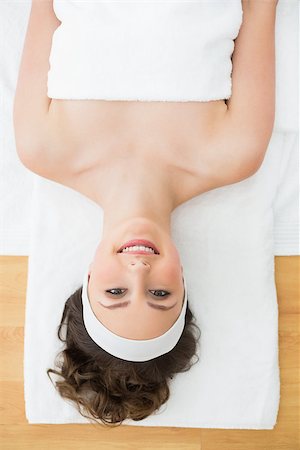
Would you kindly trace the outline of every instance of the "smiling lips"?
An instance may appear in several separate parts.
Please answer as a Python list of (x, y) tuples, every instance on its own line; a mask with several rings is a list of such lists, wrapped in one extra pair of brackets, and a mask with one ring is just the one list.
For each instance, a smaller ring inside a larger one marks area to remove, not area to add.
[[(152, 255), (159, 254), (159, 252), (155, 245), (151, 242), (143, 239), (136, 239), (127, 242), (124, 244), (122, 246), (118, 251), (118, 253), (143, 254)], [(140, 248), (143, 247), (145, 248)], [(129, 250), (124, 250), (127, 249)]]

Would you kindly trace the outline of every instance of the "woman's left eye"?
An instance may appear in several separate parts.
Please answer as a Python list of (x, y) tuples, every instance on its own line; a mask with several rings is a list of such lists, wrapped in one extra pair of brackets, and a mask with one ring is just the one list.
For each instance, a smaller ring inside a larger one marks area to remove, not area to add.
[[(169, 292), (162, 290), (155, 290), (153, 291), (149, 291), (154, 294), (153, 295), (160, 297), (164, 297), (170, 294)], [(156, 292), (165, 293), (163, 294), (155, 294), (155, 292)]]
[[(105, 291), (112, 294), (113, 295), (120, 295), (125, 291), (125, 289), (115, 288), (116, 289), (107, 290)], [(115, 293), (117, 292), (111, 292), (114, 291), (123, 291), (123, 292), (119, 292)]]

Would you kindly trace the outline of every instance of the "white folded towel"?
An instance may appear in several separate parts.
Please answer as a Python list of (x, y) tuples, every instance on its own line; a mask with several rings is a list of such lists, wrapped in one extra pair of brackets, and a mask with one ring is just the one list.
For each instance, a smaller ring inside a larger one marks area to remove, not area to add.
[(154, 0), (122, 1), (54, 0), (54, 10), (58, 18), (62, 23), (54, 33), (50, 57), (50, 69), (48, 73), (48, 94), (50, 98), (123, 100), (200, 101), (226, 99), (231, 96), (231, 73), (232, 67), (231, 56), (242, 20), (242, 12), (241, 0), (196, 0), (166, 1)]
[[(128, 425), (216, 428), (272, 429), (276, 423), (280, 391), (278, 356), (278, 313), (274, 272), (273, 204), (278, 185), (284, 139), (282, 133), (273, 133), (264, 161), (258, 172), (245, 180), (204, 193), (181, 205), (173, 211), (171, 219), (172, 237), (179, 252), (186, 276), (189, 302), (202, 333), (200, 341), (199, 362), (186, 373), (179, 374), (172, 380), (170, 398), (160, 411), (140, 422), (126, 421)], [(55, 356), (64, 347), (55, 335), (66, 299), (80, 284), (85, 270), (92, 258), (102, 229), (102, 209), (78, 192), (37, 176), (35, 188), (32, 243), (30, 251), (26, 308), (24, 373), (25, 381), (26, 416), (30, 423), (64, 423), (87, 422), (70, 403), (59, 396), (46, 374), (47, 368), (53, 367)]]

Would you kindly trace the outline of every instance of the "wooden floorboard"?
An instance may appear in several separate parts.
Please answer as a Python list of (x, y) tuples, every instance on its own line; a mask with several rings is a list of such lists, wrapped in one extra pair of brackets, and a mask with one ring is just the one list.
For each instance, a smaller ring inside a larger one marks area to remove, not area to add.
[(53, 425), (35, 425), (27, 423), (24, 407), (23, 358), (24, 325), (28, 262), (27, 256), (0, 256), (0, 342), (1, 346), (0, 359), (0, 416), (1, 450), (42, 450), (46, 449), (65, 450), (103, 450), (245, 450), (300, 450), (299, 425), (300, 421), (299, 408), (299, 371), (300, 367), (299, 354), (299, 315), (300, 311), (299, 276), (300, 256), (275, 257), (275, 275), (279, 309), (279, 353), (281, 384), (281, 396), (278, 422), (273, 430), (236, 430), (122, 426), (118, 429), (108, 430), (100, 425), (79, 424)]

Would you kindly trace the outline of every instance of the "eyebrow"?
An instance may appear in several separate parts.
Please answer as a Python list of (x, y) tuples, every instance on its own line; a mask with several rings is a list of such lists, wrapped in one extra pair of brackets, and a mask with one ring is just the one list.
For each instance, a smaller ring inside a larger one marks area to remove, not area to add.
[[(128, 301), (127, 301), (125, 302), (119, 303), (108, 306), (105, 305), (100, 302), (97, 302), (103, 307), (109, 309), (114, 309), (122, 307), (125, 307), (132, 302)], [(177, 302), (171, 306), (167, 307), (166, 306), (156, 305), (149, 302), (146, 303), (151, 307), (155, 309), (158, 309), (163, 311), (167, 311), (175, 307), (177, 303)]]

